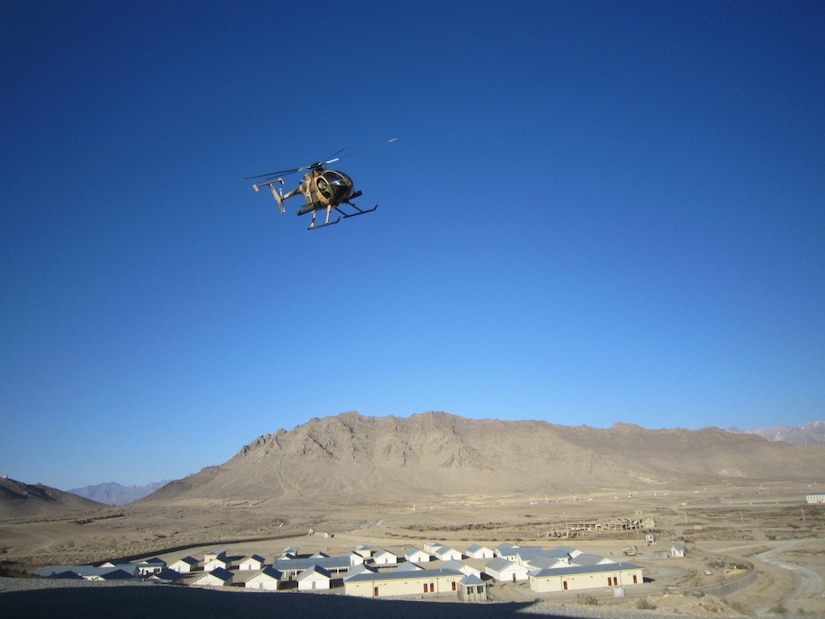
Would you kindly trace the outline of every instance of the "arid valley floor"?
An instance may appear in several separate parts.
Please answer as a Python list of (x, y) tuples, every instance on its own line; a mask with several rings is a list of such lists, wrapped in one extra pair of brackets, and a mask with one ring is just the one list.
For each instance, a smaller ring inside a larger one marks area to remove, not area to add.
[[(624, 488), (613, 493), (573, 496), (452, 497), (440, 503), (371, 505), (197, 500), (170, 505), (137, 504), (104, 508), (90, 516), (0, 521), (0, 558), (4, 575), (20, 576), (42, 565), (89, 563), (119, 557), (161, 557), (171, 562), (185, 555), (197, 556), (218, 546), (236, 555), (261, 554), (270, 559), (287, 546), (298, 546), (302, 552), (346, 553), (360, 543), (396, 551), (430, 540), (443, 541), (461, 550), (476, 542), (494, 546), (502, 542), (551, 547), (562, 544), (618, 559), (627, 547), (637, 545), (641, 554), (628, 559), (644, 567), (645, 582), (618, 600), (608, 588), (590, 593), (537, 594), (521, 583), (489, 587), (492, 603), (458, 612), (460, 605), (398, 602), (391, 612), (402, 617), (427, 604), (418, 616), (506, 616), (519, 611), (554, 616), (643, 616), (825, 616), (825, 505), (806, 504), (805, 495), (815, 490), (803, 484), (776, 483), (736, 486), (733, 482), (715, 487), (679, 488), (654, 492)], [(234, 608), (266, 609), (305, 616), (361, 614), (379, 606), (363, 606), (378, 601), (349, 599), (333, 591), (313, 594), (217, 592), (158, 586), (117, 588), (121, 596), (81, 597), (67, 589), (38, 590), (42, 583), (32, 580), (12, 588), (4, 578), (0, 587), (0, 605), (4, 617), (47, 614), (63, 608), (63, 616), (82, 616), (87, 603), (100, 611), (100, 604), (115, 605), (106, 612), (129, 617), (148, 611), (158, 589), (175, 588), (179, 593), (154, 608), (157, 617), (206, 616), (195, 612), (201, 601), (214, 610), (230, 598)], [(577, 537), (564, 539), (549, 535), (578, 523), (607, 522), (641, 517), (655, 521), (656, 546), (646, 546), (645, 531), (586, 531)], [(664, 558), (673, 542), (686, 543), (686, 558)], [(749, 584), (729, 593), (728, 585), (746, 577)], [(135, 599), (147, 599), (146, 606), (135, 610)]]

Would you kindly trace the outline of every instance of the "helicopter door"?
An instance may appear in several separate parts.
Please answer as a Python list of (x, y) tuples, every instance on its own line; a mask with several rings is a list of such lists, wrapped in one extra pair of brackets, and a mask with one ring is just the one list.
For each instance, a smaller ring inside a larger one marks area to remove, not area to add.
[(315, 177), (315, 185), (318, 192), (328, 200), (332, 198), (333, 194), (333, 189), (330, 185), (329, 181), (325, 178), (326, 174)]

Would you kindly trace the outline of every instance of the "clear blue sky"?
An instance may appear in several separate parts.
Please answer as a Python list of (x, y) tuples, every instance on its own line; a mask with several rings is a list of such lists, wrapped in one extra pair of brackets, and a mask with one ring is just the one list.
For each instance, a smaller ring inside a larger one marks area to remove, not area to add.
[[(0, 293), (0, 475), (65, 488), (112, 480), (132, 484), (182, 476), (225, 461), (256, 436), (350, 410), (377, 417), (440, 410), (471, 418), (538, 419), (560, 424), (608, 427), (618, 420), (650, 428), (796, 425), (825, 417), (825, 10), (823, 2), (325, 2), (38, 2), (2, 2)], [(254, 192), (244, 176), (311, 163), (345, 147), (355, 150), (395, 136), (398, 142), (339, 161), (376, 213), (310, 233), (294, 199), (280, 218), (269, 195)]]

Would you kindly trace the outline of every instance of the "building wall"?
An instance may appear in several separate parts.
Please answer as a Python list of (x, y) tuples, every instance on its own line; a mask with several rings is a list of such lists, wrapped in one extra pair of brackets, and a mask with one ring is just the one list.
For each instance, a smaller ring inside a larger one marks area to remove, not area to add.
[(458, 585), (458, 597), (461, 601), (468, 602), (487, 602), (486, 585)]
[(230, 569), (229, 563), (221, 560), (216, 559), (208, 562), (204, 565), (203, 571), (208, 572), (212, 571), (217, 568), (220, 567), (224, 569)]
[(484, 548), (480, 549), (467, 553), (472, 558), (476, 558), (480, 559), (487, 558), (492, 558), (495, 556), (493, 551), (490, 549)]
[(298, 581), (298, 590), (302, 591), (321, 590), (326, 590), (330, 588), (330, 579), (320, 575), (313, 575), (305, 577), (304, 579)]
[(345, 581), (345, 594), (363, 597), (391, 597), (395, 596), (452, 594), (458, 596), (458, 582), (464, 575), (431, 575), (417, 578), (415, 572), (409, 572), (409, 579), (391, 579), (383, 580), (379, 578), (356, 581)]
[(259, 590), (274, 591), (278, 591), (278, 582), (270, 579), (265, 579), (256, 580), (254, 579), (245, 583), (245, 588)]
[(258, 561), (251, 560), (249, 561), (245, 561), (240, 563), (238, 567), (238, 571), (254, 571), (262, 569), (262, 564)]
[(193, 569), (193, 566), (186, 562), (180, 561), (172, 564), (169, 568), (182, 574), (185, 573), (191, 573)]
[(531, 575), (529, 578), (531, 590), (538, 592), (551, 592), (574, 591), (615, 586), (630, 586), (643, 583), (642, 568), (627, 570), (606, 570), (601, 572), (548, 575), (539, 577)]
[(502, 583), (515, 582), (522, 582), (528, 580), (528, 572), (524, 569), (516, 569), (510, 568), (506, 568), (500, 571), (487, 569), (486, 573), (497, 581)]
[(212, 574), (207, 574), (197, 580), (194, 584), (198, 586), (221, 587), (226, 586), (231, 584), (232, 581), (226, 582), (218, 578), (211, 575)]

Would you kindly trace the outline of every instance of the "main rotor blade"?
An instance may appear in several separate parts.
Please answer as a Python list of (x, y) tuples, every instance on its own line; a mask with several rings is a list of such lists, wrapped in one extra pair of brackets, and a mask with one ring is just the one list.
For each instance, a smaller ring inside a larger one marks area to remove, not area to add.
[[(394, 137), (387, 140), (359, 149), (355, 151), (344, 154), (326, 163), (330, 163), (339, 159), (351, 156), (379, 148), (391, 143), (397, 141), (398, 137)], [(338, 151), (339, 153), (342, 151)]]
[(244, 177), (244, 180), (266, 179), (278, 177), (300, 172), (335, 162), (346, 157), (376, 149), (397, 140), (398, 138), (394, 137), (385, 141), (351, 152), (345, 154), (341, 154), (347, 147), (340, 149), (336, 152), (327, 160), (295, 168), (272, 172), (252, 176)]
[(312, 166), (304, 166), (302, 167), (296, 168), (272, 172), (256, 175), (252, 176), (244, 177), (244, 180), (248, 180), (259, 179), (267, 177), (274, 177), (287, 175), (302, 171), (310, 168)]

